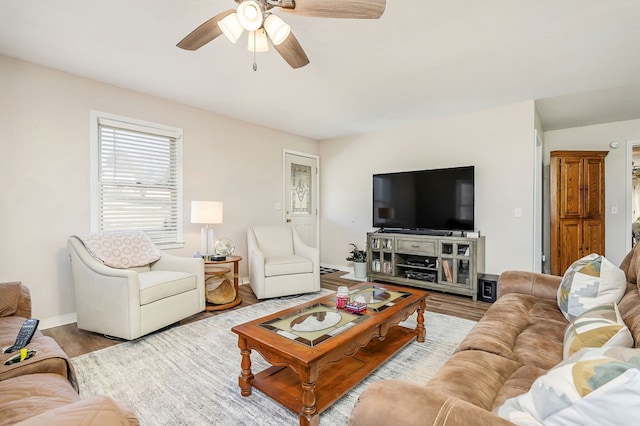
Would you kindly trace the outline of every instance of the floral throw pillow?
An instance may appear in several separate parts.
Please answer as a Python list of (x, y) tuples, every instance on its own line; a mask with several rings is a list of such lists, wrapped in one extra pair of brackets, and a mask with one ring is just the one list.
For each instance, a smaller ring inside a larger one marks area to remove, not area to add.
[(144, 232), (140, 231), (112, 231), (105, 232), (76, 235), (83, 243), (91, 255), (104, 264), (113, 268), (124, 269), (147, 265), (160, 259), (162, 253)]

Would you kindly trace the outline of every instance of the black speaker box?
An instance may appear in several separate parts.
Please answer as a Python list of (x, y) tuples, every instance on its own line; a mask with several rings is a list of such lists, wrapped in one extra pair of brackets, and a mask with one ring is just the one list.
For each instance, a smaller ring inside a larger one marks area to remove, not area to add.
[(491, 303), (495, 302), (497, 295), (497, 287), (498, 275), (488, 274), (479, 274), (478, 279), (478, 300)]

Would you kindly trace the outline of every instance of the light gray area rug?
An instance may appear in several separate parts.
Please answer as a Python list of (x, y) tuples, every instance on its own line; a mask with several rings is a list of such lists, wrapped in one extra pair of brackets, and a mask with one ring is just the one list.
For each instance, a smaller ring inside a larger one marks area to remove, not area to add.
[[(77, 372), (82, 399), (100, 393), (109, 395), (129, 405), (137, 413), (143, 425), (298, 425), (298, 416), (255, 389), (249, 398), (241, 397), (238, 382), (240, 370), (240, 352), (237, 346), (237, 336), (230, 331), (231, 327), (319, 297), (319, 293), (292, 298), (271, 300), (174, 328), (77, 357), (72, 360)], [(366, 379), (320, 415), (320, 425), (345, 425), (357, 397), (368, 384), (379, 380), (393, 378), (423, 384), (443, 365), (476, 322), (429, 312), (425, 313), (426, 343), (412, 342)], [(270, 366), (255, 350), (252, 354), (252, 370), (254, 374)], [(415, 314), (404, 324), (415, 328)]]

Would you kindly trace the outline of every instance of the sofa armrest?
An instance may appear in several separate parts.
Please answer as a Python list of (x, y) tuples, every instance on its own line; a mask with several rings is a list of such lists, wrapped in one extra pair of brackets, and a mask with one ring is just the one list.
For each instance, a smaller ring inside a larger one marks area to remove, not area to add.
[(25, 318), (31, 318), (31, 298), (29, 289), (19, 282), (7, 282), (5, 283), (0, 283), (0, 317), (9, 316), (17, 316)]
[(319, 275), (319, 268), (320, 260), (319, 249), (308, 245), (304, 242), (295, 229), (292, 228), (294, 248), (294, 253), (299, 256), (301, 256), (312, 260), (313, 264), (313, 268), (314, 274)]
[(418, 426), (432, 425), (447, 426), (465, 426), (471, 424), (478, 426), (500, 425), (512, 425), (512, 423), (495, 415), (489, 411), (465, 401), (432, 389), (422, 386), (397, 380), (383, 380), (369, 385), (359, 397), (351, 413), (348, 426), (385, 426), (389, 425)]
[(182, 257), (173, 255), (163, 252), (160, 259), (149, 266), (152, 271), (176, 271), (194, 274), (197, 276), (198, 288), (204, 288), (204, 261), (202, 258)]
[(177, 271), (191, 273), (195, 275), (204, 275), (204, 260), (200, 257), (195, 258), (193, 257), (183, 257), (170, 254), (166, 252), (162, 252), (161, 258), (150, 265), (150, 270)]
[(506, 294), (514, 293), (530, 295), (550, 300), (557, 300), (557, 291), (563, 277), (546, 274), (522, 271), (504, 271), (498, 279), (497, 296), (499, 298)]
[(248, 228), (247, 233), (247, 241), (248, 263), (250, 285), (257, 297), (262, 298), (265, 291), (264, 287), (265, 273), (265, 256), (258, 246), (255, 234), (252, 228)]
[(191, 257), (184, 257), (172, 255), (162, 251), (162, 255), (160, 259), (149, 266), (152, 271), (177, 271), (192, 274), (196, 276), (196, 287), (201, 297), (200, 304), (203, 311), (206, 305), (205, 294), (205, 285), (206, 285), (204, 273), (204, 260), (200, 257), (195, 258)]
[(119, 425), (123, 426), (128, 425), (132, 426), (140, 424), (138, 419), (134, 412), (124, 405), (107, 396), (102, 395), (98, 395), (89, 398), (55, 408), (18, 423), (19, 426), (42, 425), (56, 426), (57, 425), (63, 426), (76, 425), (81, 426)]

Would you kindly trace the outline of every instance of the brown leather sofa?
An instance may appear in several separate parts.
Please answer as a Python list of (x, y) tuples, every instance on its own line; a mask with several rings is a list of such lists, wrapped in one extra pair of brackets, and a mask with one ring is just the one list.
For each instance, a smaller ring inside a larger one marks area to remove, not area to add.
[[(492, 425), (513, 424), (491, 413), (508, 399), (527, 392), (535, 380), (562, 360), (564, 331), (568, 322), (557, 307), (556, 296), (561, 277), (527, 272), (508, 271), (501, 274), (498, 283), (498, 299), (461, 343), (452, 357), (424, 386), (396, 380), (388, 380), (377, 382), (367, 387), (360, 396), (351, 414), (349, 425)], [(636, 348), (640, 348), (640, 297), (638, 279), (640, 268), (640, 244), (625, 257), (620, 267), (627, 276), (627, 290), (618, 308), (634, 339)]]
[[(31, 358), (16, 364), (4, 365), (5, 361), (16, 353), (8, 354), (0, 353), (0, 426), (9, 425), (139, 425), (138, 419), (130, 409), (107, 396), (96, 396), (82, 400), (79, 395), (73, 365), (65, 353), (53, 339), (37, 330), (27, 348), (37, 350), (37, 354)], [(13, 345), (18, 331), (26, 319), (31, 317), (31, 301), (29, 289), (17, 281), (10, 283), (0, 283), (0, 349)]]

